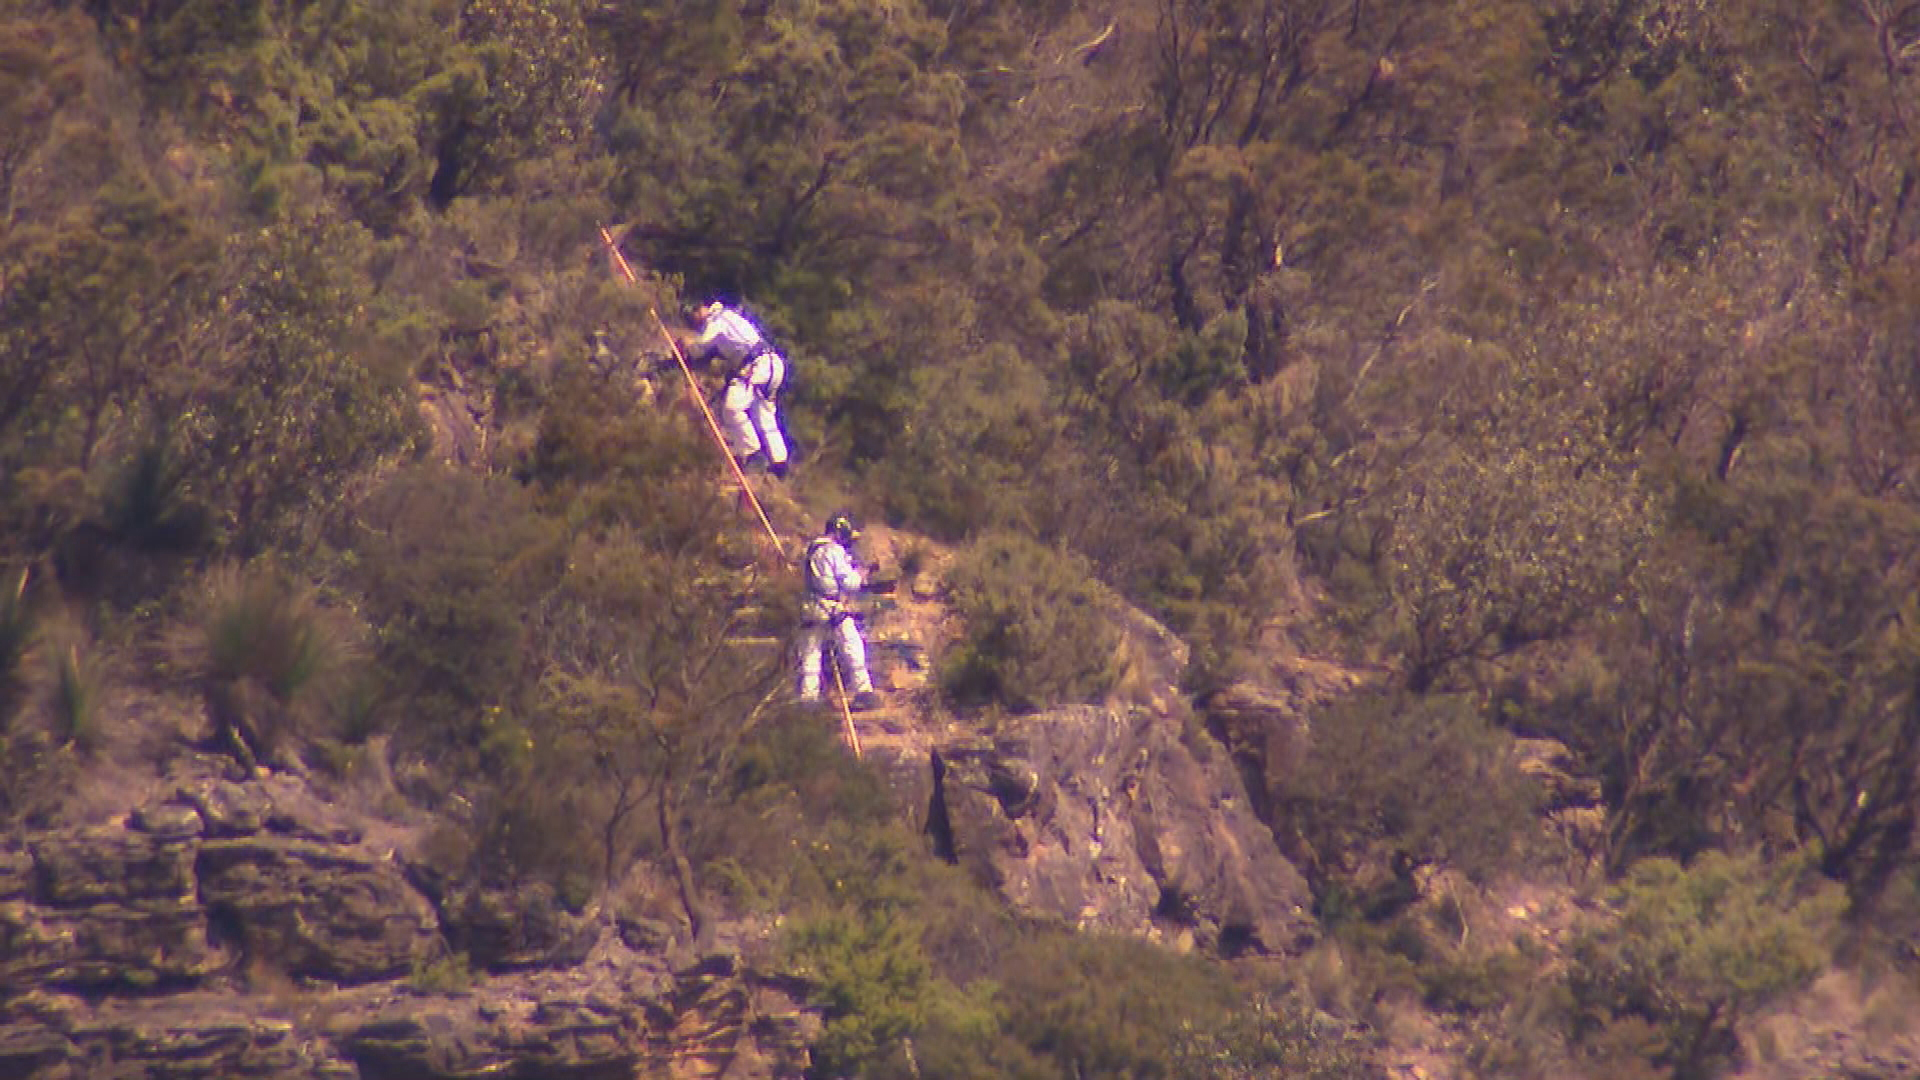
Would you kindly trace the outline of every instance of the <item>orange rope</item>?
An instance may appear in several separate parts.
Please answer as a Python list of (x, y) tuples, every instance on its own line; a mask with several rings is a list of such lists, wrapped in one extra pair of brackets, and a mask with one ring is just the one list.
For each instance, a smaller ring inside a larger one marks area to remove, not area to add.
[[(655, 309), (650, 307), (649, 314), (671, 349), (687, 381), (689, 395), (699, 408), (731, 471), (777, 551), (785, 551), (781, 540), (753, 491), (736, 457), (728, 445), (715, 417), (700, 391), (698, 384), (678, 343), (669, 332)], [(637, 277), (606, 228), (601, 227), (601, 235), (622, 274), (630, 284), (637, 284)]]
[[(686, 379), (689, 395), (698, 407), (742, 490), (777, 552), (785, 552), (783, 544), (751, 487), (702, 393), (682, 350), (654, 308), (650, 307), (649, 313), (674, 355)], [(853, 719), (838, 656), (838, 648), (827, 643), (848, 740), (857, 760), (864, 756)], [(638, 284), (637, 277), (607, 229), (603, 226), (599, 232), (617, 266), (629, 284)]]
[[(838, 646), (830, 642), (824, 645), (823, 649), (834, 673), (836, 687), (850, 746), (857, 759), (861, 759), (863, 755), (859, 737), (853, 721), (850, 705), (842, 672)], [(832, 632), (833, 627), (829, 623), (828, 632)]]

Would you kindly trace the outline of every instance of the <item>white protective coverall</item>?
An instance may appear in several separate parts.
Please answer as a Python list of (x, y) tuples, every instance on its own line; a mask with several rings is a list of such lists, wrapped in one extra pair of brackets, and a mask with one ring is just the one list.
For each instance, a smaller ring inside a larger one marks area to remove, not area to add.
[(783, 474), (788, 457), (787, 447), (779, 427), (775, 398), (785, 378), (785, 359), (772, 349), (756, 326), (741, 313), (717, 304), (690, 346), (697, 352), (715, 354), (730, 372), (721, 402), (722, 424), (731, 449), (743, 464), (764, 447), (766, 463), (775, 474)]
[(847, 550), (832, 537), (824, 536), (812, 541), (807, 553), (805, 571), (808, 594), (802, 628), (799, 695), (803, 701), (818, 701), (821, 696), (822, 653), (829, 640), (847, 672), (849, 688), (855, 695), (871, 695), (873, 688), (866, 661), (864, 642), (850, 604), (865, 583), (862, 574)]

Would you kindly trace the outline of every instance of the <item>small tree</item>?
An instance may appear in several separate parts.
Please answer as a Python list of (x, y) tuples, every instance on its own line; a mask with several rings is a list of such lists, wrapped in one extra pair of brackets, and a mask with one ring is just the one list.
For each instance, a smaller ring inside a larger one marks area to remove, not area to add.
[(646, 839), (647, 824), (676, 881), (684, 912), (696, 936), (711, 928), (711, 919), (686, 842), (691, 810), (702, 793), (723, 782), (744, 740), (763, 719), (784, 676), (779, 649), (755, 650), (740, 640), (760, 608), (779, 603), (777, 590), (724, 565), (720, 558), (725, 539), (737, 524), (725, 502), (709, 492), (702, 497), (660, 506), (660, 514), (678, 519), (680, 543), (622, 528), (577, 536), (567, 556), (568, 571), (539, 614), (548, 665), (542, 677), (537, 737), (562, 742), (573, 760), (591, 771), (595, 795), (586, 806), (598, 837), (603, 881), (615, 882)]
[(1295, 852), (1324, 884), (1345, 881), (1383, 863), (1394, 870), (1402, 900), (1411, 900), (1412, 873), (1422, 865), (1444, 864), (1479, 877), (1505, 866), (1531, 825), (1534, 793), (1513, 763), (1500, 737), (1466, 700), (1448, 697), (1416, 698), (1389, 694), (1359, 697), (1313, 715), (1305, 760), (1272, 781), (1276, 820), (1291, 824), (1302, 850)]

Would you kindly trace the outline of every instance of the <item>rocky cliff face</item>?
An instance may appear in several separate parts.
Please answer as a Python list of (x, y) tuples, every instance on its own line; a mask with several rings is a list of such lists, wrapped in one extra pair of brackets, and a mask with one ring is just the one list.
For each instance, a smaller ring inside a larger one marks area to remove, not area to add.
[(1015, 908), (1032, 914), (1060, 917), (1084, 928), (1135, 934), (1184, 948), (1199, 945), (1227, 953), (1296, 951), (1312, 940), (1311, 898), (1304, 880), (1277, 851), (1266, 827), (1253, 815), (1238, 777), (1222, 752), (1174, 718), (1137, 706), (1083, 706), (1026, 716), (987, 737), (957, 738), (929, 750), (928, 829), (938, 851), (995, 885)]
[[(335, 818), (293, 778), (278, 776), (241, 783), (209, 778), (185, 785), (112, 824), (47, 832), (0, 854), (0, 1076), (29, 1078), (238, 1077), (422, 1080), (476, 1076), (671, 1077), (786, 1077), (800, 1075), (818, 1020), (800, 1005), (805, 988), (753, 968), (725, 944), (700, 954), (678, 949), (660, 929), (609, 917), (566, 913), (546, 889), (438, 894), (399, 857)], [(450, 961), (457, 946), (476, 969)]]
[[(448, 886), (408, 856), (415, 845), (406, 828), (324, 798), (302, 777), (285, 772), (246, 774), (219, 757), (177, 760), (157, 787), (88, 803), (86, 824), (0, 841), (0, 1077), (42, 1080), (155, 1076), (429, 1080), (476, 1077), (790, 1077), (802, 1074), (821, 1019), (805, 1005), (808, 988), (744, 958), (765, 954), (765, 936), (723, 926), (716, 945), (694, 950), (667, 928), (598, 911), (570, 912), (544, 886), (505, 891)], [(1314, 935), (1307, 888), (1250, 806), (1236, 766), (1177, 692), (1185, 646), (1143, 614), (1125, 611), (1127, 676), (1113, 701), (967, 723), (944, 712), (925, 683), (949, 619), (932, 574), (871, 623), (872, 655), (890, 706), (858, 723), (867, 756), (893, 779), (902, 812), (924, 827), (931, 851), (970, 868), (1020, 912), (1226, 954), (1294, 952)]]
[[(1123, 610), (1125, 675), (1114, 701), (996, 719), (989, 730), (941, 718), (936, 708), (910, 706), (860, 721), (868, 753), (887, 768), (905, 808), (919, 813), (936, 852), (968, 867), (1022, 912), (1065, 920), (1084, 928), (1138, 935), (1181, 948), (1200, 946), (1230, 954), (1296, 952), (1315, 936), (1309, 889), (1251, 806), (1238, 768), (1177, 691), (1188, 657), (1185, 644), (1145, 614)], [(938, 650), (948, 617), (940, 599), (936, 557), (927, 581), (908, 590), (869, 623), (878, 678), (896, 700), (927, 702), (925, 655)], [(867, 540), (883, 564), (894, 564), (893, 548), (904, 539), (876, 528)]]

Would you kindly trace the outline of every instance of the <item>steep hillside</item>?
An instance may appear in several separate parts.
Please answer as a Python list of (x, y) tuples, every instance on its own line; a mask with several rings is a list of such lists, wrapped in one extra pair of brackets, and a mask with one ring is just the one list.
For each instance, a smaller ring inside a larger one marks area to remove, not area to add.
[[(206, 752), (218, 733), (203, 709), (135, 680), (100, 717), (105, 729), (73, 791), (54, 800), (43, 825), (0, 854), (0, 919), (6, 930), (0, 1059), (12, 1076), (462, 1077), (476, 1075), (798, 1076), (821, 1029), (818, 974), (778, 947), (777, 917), (726, 916), (695, 934), (684, 917), (663, 919), (636, 896), (642, 881), (619, 882), (577, 907), (544, 883), (504, 886), (450, 880), (433, 847), (449, 823), (411, 804), (394, 784), (385, 739), (372, 742), (346, 769), (240, 768), (229, 755)], [(889, 780), (888, 813), (924, 836), (926, 857), (955, 862), (1025, 915), (1091, 932), (1133, 934), (1169, 947), (1277, 957), (1297, 955), (1315, 936), (1307, 889), (1253, 813), (1234, 767), (1186, 708), (1174, 682), (1185, 663), (1184, 647), (1144, 615), (1123, 612), (1124, 693), (1110, 701), (992, 719), (957, 716), (940, 705), (926, 674), (951, 633), (952, 613), (941, 604), (944, 555), (929, 547), (913, 582), (870, 617), (876, 667), (889, 704), (855, 722), (865, 759)], [(892, 565), (913, 538), (881, 527), (870, 536), (874, 556)], [(822, 709), (801, 721), (839, 738), (841, 718)], [(798, 508), (774, 498), (779, 517)]]
[[(1903, 1074), (1920, 993), (1920, 125), (1920, 22), (1910, 4), (1860, 0), (1118, 0), (8, 0), (0, 8), (0, 975), (4, 1065), (51, 1076), (291, 1070), (316, 1075), (779, 1072), (866, 1078), (1450, 1075), (1526, 1079)], [(844, 509), (897, 589), (868, 612), (882, 705), (850, 719), (794, 700), (798, 544)], [(726, 365), (672, 352), (716, 299), (743, 311), (788, 362), (778, 410), (796, 453), (789, 478), (761, 482), (770, 528), (741, 503), (696, 402), (722, 396)]]

